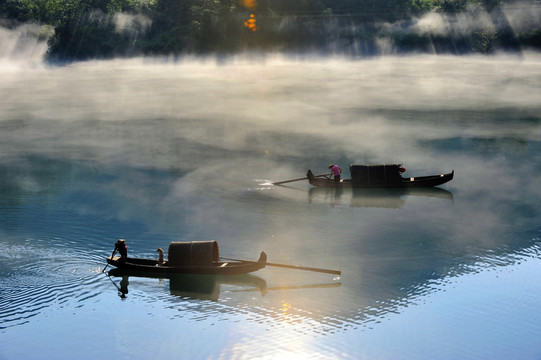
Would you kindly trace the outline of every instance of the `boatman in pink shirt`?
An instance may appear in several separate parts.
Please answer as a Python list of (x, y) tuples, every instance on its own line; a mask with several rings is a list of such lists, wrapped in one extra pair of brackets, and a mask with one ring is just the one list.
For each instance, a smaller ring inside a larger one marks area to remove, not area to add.
[(340, 186), (341, 174), (342, 171), (340, 167), (336, 165), (332, 164), (330, 165), (329, 166), (329, 170), (330, 168), (332, 174), (334, 177), (335, 187), (338, 186)]

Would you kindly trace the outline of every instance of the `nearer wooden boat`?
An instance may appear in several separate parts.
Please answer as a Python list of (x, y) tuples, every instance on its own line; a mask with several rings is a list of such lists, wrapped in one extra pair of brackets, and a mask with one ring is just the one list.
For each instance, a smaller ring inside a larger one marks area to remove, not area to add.
[(141, 274), (158, 275), (187, 274), (218, 275), (232, 275), (245, 274), (256, 271), (265, 267), (267, 257), (265, 253), (261, 251), (260, 258), (256, 261), (239, 260), (231, 261), (220, 261), (218, 245), (216, 241), (199, 241), (197, 242), (173, 242), (169, 245), (168, 254), (168, 260), (160, 264), (159, 260), (127, 257), (124, 259), (119, 256), (114, 256), (114, 251), (111, 256), (107, 257), (107, 263), (122, 270)]
[[(341, 271), (336, 270), (267, 262), (267, 256), (265, 252), (261, 252), (259, 259), (254, 261), (220, 257), (217, 241), (173, 242), (168, 247), (168, 261), (163, 261), (163, 250), (159, 249), (161, 255), (158, 260), (127, 257), (127, 250), (124, 239), (119, 239), (111, 256), (106, 258), (107, 264), (101, 272), (105, 272), (108, 265), (113, 265), (128, 275), (156, 277), (162, 275), (188, 274), (207, 275), (237, 275), (250, 273), (269, 266), (300, 270), (319, 272), (337, 275), (341, 275)], [(119, 250), (123, 256), (114, 256), (118, 248), (120, 242), (123, 250)]]
[[(403, 169), (401, 164), (391, 164), (389, 165), (350, 165), (351, 179), (344, 179), (339, 183), (341, 187), (346, 188), (406, 188), (429, 187), (441, 185), (453, 179), (454, 175), (454, 170), (450, 173), (439, 174), (435, 175), (416, 177), (402, 177), (402, 173)], [(306, 174), (310, 184), (317, 187), (323, 187), (332, 188), (336, 187), (335, 181), (331, 177), (331, 175), (314, 175), (310, 169)]]

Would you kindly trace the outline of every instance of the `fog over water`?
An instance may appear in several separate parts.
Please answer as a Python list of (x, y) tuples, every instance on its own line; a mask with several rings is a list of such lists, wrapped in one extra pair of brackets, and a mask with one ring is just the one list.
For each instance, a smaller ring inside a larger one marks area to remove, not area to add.
[[(385, 56), (354, 60), (339, 57), (297, 58), (276, 55), (216, 59), (183, 58), (177, 61), (144, 58), (76, 63), (63, 67), (49, 66), (33, 55), (3, 56), (0, 68), (0, 333), (0, 358), (40, 358), (39, 354), (64, 359), (83, 349), (83, 358), (95, 358), (111, 350), (123, 358), (184, 353), (188, 358), (281, 358), (286, 356), (357, 359), (362, 358), (537, 358), (541, 354), (538, 304), (541, 297), (539, 281), (540, 224), (541, 54), (525, 53), (518, 55), (476, 56)], [(116, 238), (126, 237), (131, 256), (156, 257), (155, 248), (167, 246), (170, 241), (218, 240), (222, 256), (255, 259), (263, 249), (272, 261), (343, 270), (340, 278), (268, 267), (248, 278), (213, 281), (213, 295), (198, 296), (171, 280), (131, 278), (126, 299), (116, 296), (121, 279), (100, 274)], [(304, 180), (283, 188), (269, 182), (303, 177), (308, 169), (324, 174), (330, 162), (339, 164), (349, 178), (348, 164), (402, 163), (409, 177), (455, 171), (455, 178), (439, 190), (410, 192), (329, 192), (311, 188)], [(40, 42), (30, 43), (26, 54), (44, 53)], [(25, 348), (31, 336), (36, 350)]]

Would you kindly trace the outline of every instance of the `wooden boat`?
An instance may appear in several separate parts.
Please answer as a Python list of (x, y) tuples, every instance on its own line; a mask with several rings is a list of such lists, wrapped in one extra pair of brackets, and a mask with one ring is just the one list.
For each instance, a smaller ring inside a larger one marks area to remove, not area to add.
[(267, 257), (265, 253), (261, 251), (260, 258), (256, 261), (239, 260), (231, 261), (221, 261), (219, 254), (218, 245), (216, 241), (201, 241), (199, 242), (172, 242), (169, 246), (168, 255), (169, 259), (161, 264), (155, 259), (134, 258), (130, 257), (123, 259), (119, 256), (114, 256), (114, 251), (111, 256), (107, 257), (107, 263), (133, 275), (161, 275), (184, 274), (227, 275), (232, 275), (245, 274), (256, 271), (265, 267)]
[(187, 297), (195, 299), (218, 301), (221, 290), (221, 285), (230, 285), (240, 288), (232, 291), (259, 291), (263, 297), (267, 292), (267, 284), (265, 280), (260, 277), (250, 274), (226, 275), (184, 274), (159, 274), (137, 271), (133, 271), (116, 268), (110, 270), (107, 275), (110, 277), (121, 277), (122, 279), (118, 285), (113, 281), (119, 292), (121, 297), (125, 297), (128, 293), (129, 281), (129, 277), (142, 277), (164, 279), (169, 279), (169, 284), (170, 294), (176, 296)]
[[(454, 170), (450, 173), (417, 177), (402, 177), (401, 172), (402, 168), (400, 164), (393, 164), (389, 165), (350, 165), (351, 179), (344, 179), (339, 183), (341, 187), (346, 188), (408, 188), (431, 187), (443, 184), (453, 179), (454, 175)], [(332, 188), (336, 187), (334, 180), (330, 175), (314, 175), (310, 169), (306, 174), (310, 184), (317, 187), (323, 187)]]

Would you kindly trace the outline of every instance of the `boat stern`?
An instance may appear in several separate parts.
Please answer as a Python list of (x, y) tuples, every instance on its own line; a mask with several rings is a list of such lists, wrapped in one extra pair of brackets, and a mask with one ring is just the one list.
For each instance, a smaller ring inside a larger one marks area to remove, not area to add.
[(267, 260), (267, 256), (265, 252), (263, 251), (262, 251), (258, 260), (259, 264), (260, 263), (266, 264)]

